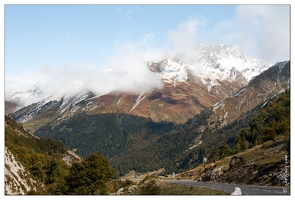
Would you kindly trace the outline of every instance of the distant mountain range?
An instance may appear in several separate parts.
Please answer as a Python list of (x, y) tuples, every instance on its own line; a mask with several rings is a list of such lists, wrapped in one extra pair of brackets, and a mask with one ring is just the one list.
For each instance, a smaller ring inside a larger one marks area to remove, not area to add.
[[(18, 110), (15, 114), (17, 121), (23, 123), (30, 122), (35, 123), (31, 120), (37, 117), (45, 118), (44, 122), (55, 120), (56, 121), (66, 119), (79, 113), (95, 114), (102, 113), (126, 113), (149, 118), (156, 122), (165, 121), (179, 123), (183, 123), (188, 119), (221, 100), (230, 96), (247, 84), (249, 80), (263, 71), (269, 68), (269, 65), (262, 61), (257, 59), (250, 58), (240, 52), (237, 46), (214, 45), (208, 47), (201, 44), (197, 44), (194, 50), (190, 52), (181, 53), (159, 61), (148, 61), (147, 66), (151, 72), (157, 74), (162, 80), (164, 87), (150, 91), (143, 91), (138, 94), (130, 93), (123, 91), (112, 91), (102, 94), (96, 94), (92, 91), (82, 84), (75, 84), (67, 90), (56, 93), (40, 101), (36, 100), (42, 96), (42, 85), (37, 85), (33, 88), (23, 92), (19, 92), (11, 94), (6, 94), (5, 101), (5, 113), (13, 113)], [(105, 73), (117, 73), (116, 67), (112, 66), (105, 70)], [(39, 122), (29, 129), (33, 130), (44, 124)]]
[[(214, 149), (218, 152), (221, 145), (226, 144), (233, 148), (236, 142), (236, 138), (249, 123), (276, 99), (290, 90), (290, 61), (279, 62), (271, 67), (262, 61), (250, 58), (240, 52), (237, 46), (230, 47), (223, 45), (216, 45), (208, 47), (198, 44), (194, 51), (180, 54), (157, 61), (147, 61), (147, 68), (153, 73), (160, 77), (164, 87), (138, 93), (132, 93), (124, 91), (112, 91), (102, 94), (97, 94), (82, 84), (74, 84), (70, 89), (61, 91), (43, 99), (38, 99), (44, 94), (41, 84), (27, 91), (10, 94), (6, 94), (5, 105), (5, 112), (36, 136), (43, 138), (50, 138), (60, 141), (70, 148), (75, 149), (77, 154), (83, 157), (94, 152), (99, 152), (108, 159), (113, 167), (118, 170), (119, 175), (123, 175), (131, 170), (143, 172), (164, 168), (168, 171), (182, 171), (198, 165), (202, 162), (203, 157), (209, 157), (216, 154)], [(105, 70), (105, 73), (117, 73), (117, 66), (112, 66)], [(281, 126), (282, 131), (288, 129), (285, 121)]]
[[(149, 118), (140, 117), (129, 113), (107, 113), (89, 114), (82, 112), (66, 119), (58, 120), (46, 121), (47, 112), (49, 117), (54, 110), (49, 109), (40, 115), (23, 124), (27, 128), (34, 128), (35, 124), (42, 124), (33, 133), (39, 137), (52, 138), (61, 141), (71, 148), (77, 148), (77, 154), (83, 157), (95, 151), (102, 153), (105, 157), (109, 159), (113, 167), (122, 175), (131, 170), (142, 172), (151, 171), (165, 167), (170, 170), (182, 170), (200, 163), (200, 157), (212, 155), (212, 149), (216, 148), (225, 143), (235, 146), (235, 137), (240, 134), (242, 128), (248, 124), (252, 119), (281, 94), (289, 90), (290, 86), (290, 61), (277, 63), (277, 64), (250, 80), (248, 84), (232, 95), (224, 99), (195, 115), (182, 124), (177, 124), (170, 122), (156, 122)], [(10, 116), (16, 119), (18, 118), (18, 111)], [(167, 115), (164, 107), (162, 112)]]

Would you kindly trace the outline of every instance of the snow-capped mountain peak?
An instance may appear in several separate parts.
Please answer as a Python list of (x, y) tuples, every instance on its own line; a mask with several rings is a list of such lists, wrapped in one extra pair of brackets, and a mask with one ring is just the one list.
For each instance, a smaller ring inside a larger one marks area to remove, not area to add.
[(240, 51), (239, 47), (235, 46), (217, 45), (207, 46), (203, 46), (201, 55), (199, 55), (199, 60), (200, 64), (204, 66), (203, 69), (205, 69), (204, 74), (205, 76), (216, 75), (218, 74), (218, 78), (222, 79), (222, 80), (230, 78), (231, 71), (233, 67), (242, 74), (246, 79), (248, 81), (253, 77), (259, 74), (270, 67), (270, 65), (261, 60), (256, 59), (254, 58), (250, 58)]
[[(206, 46), (201, 43), (197, 43), (194, 49), (183, 52), (170, 52), (164, 55), (168, 56), (161, 60), (153, 61), (154, 60), (147, 61), (147, 66), (151, 73), (157, 74), (163, 82), (175, 84), (178, 82), (187, 82), (190, 80), (200, 82), (206, 86), (209, 92), (213, 86), (220, 85), (220, 81), (228, 81), (232, 83), (237, 82), (241, 85), (246, 85), (249, 80), (263, 71), (269, 68), (269, 65), (262, 61), (257, 59), (248, 57), (236, 46), (216, 45)], [(24, 92), (19, 92), (11, 94), (6, 94), (5, 100), (17, 104), (18, 108), (26, 106), (39, 101), (45, 104), (50, 101), (58, 101), (63, 100), (62, 107), (66, 109), (86, 99), (92, 91), (82, 82), (76, 82), (71, 85), (56, 93), (45, 96), (47, 91), (42, 91), (42, 86), (38, 85), (35, 87)], [(124, 70), (120, 69), (117, 65), (113, 65), (104, 70), (106, 77), (112, 77), (112, 73), (116, 74), (115, 79), (126, 74)], [(129, 69), (130, 73), (127, 73), (127, 79), (140, 73), (136, 72), (131, 71), (139, 68), (134, 67)], [(144, 81), (143, 84), (149, 84), (152, 80)], [(100, 95), (93, 92), (90, 96)], [(154, 81), (160, 81), (159, 79), (155, 78)], [(108, 93), (113, 91), (103, 91)], [(116, 88), (111, 88), (115, 91), (116, 91)], [(153, 76), (145, 76), (149, 78)]]
[(5, 95), (5, 101), (10, 102), (14, 104), (18, 105), (17, 108), (29, 105), (42, 99), (42, 84), (40, 83), (38, 83), (31, 88), (25, 91), (11, 92), (6, 92)]
[(176, 81), (181, 82), (185, 82), (188, 78), (187, 70), (187, 66), (174, 61), (175, 60), (169, 59), (165, 59), (159, 62), (148, 62), (148, 65), (151, 71), (156, 73), (159, 74), (162, 79), (167, 82)]
[(188, 78), (188, 71), (194, 72), (192, 74), (206, 85), (210, 91), (211, 86), (218, 85), (218, 80), (234, 80), (238, 78), (246, 84), (252, 77), (256, 76), (265, 70), (269, 68), (270, 65), (260, 60), (254, 58), (250, 58), (240, 51), (238, 46), (215, 45), (207, 46), (198, 43), (193, 51), (179, 53), (171, 58), (166, 58), (158, 62), (154, 62), (152, 61), (148, 62), (148, 66), (152, 72), (156, 73), (166, 82), (171, 82), (175, 81), (180, 82), (185, 82)]

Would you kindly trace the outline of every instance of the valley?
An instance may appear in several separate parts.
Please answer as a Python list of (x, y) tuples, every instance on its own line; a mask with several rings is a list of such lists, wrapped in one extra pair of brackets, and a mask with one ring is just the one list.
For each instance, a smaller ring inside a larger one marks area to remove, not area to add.
[[(39, 115), (23, 124), (29, 130), (34, 121), (38, 123), (43, 120), (46, 124), (35, 130), (33, 134), (39, 137), (53, 138), (62, 142), (72, 149), (77, 149), (77, 154), (83, 157), (95, 151), (102, 153), (110, 162), (114, 168), (118, 170), (119, 175), (123, 175), (132, 170), (140, 172), (145, 171), (152, 171), (164, 167), (173, 170), (188, 169), (201, 163), (202, 158), (212, 154), (212, 147), (220, 147), (223, 143), (227, 143), (232, 147), (236, 144), (235, 138), (244, 126), (251, 122), (252, 118), (259, 113), (284, 90), (289, 88), (290, 66), (289, 62), (281, 62), (252, 79), (248, 84), (231, 96), (222, 100), (210, 107), (202, 111), (182, 124), (164, 121), (160, 122), (155, 121), (151, 118), (147, 118), (136, 115), (132, 113), (105, 113), (97, 114), (81, 113), (62, 120), (56, 119), (51, 121), (45, 120), (42, 116), (50, 116), (49, 112), (53, 112), (58, 109), (54, 107), (45, 110)], [(31, 107), (20, 110), (12, 115), (16, 120), (21, 118), (23, 112)], [(156, 93), (152, 96), (152, 100), (157, 99), (163, 99), (162, 93)], [(170, 112), (162, 111), (161, 112), (169, 117)], [(140, 109), (140, 102), (136, 108)]]
[[(168, 66), (164, 65), (170, 62), (165, 61), (158, 63), (150, 63), (150, 70), (162, 76), (164, 83), (164, 88), (138, 94), (115, 92), (100, 95), (96, 95), (88, 90), (77, 91), (73, 97), (57, 94), (22, 108), (10, 114), (11, 118), (19, 122), (25, 131), (32, 132), (33, 137), (53, 139), (62, 143), (83, 159), (89, 158), (91, 154), (98, 152), (109, 161), (110, 166), (114, 169), (114, 176), (121, 177), (132, 171), (142, 174), (164, 168), (165, 175), (176, 171), (178, 179), (185, 179), (242, 184), (282, 185), (281, 173), (274, 170), (282, 168), (283, 162), (283, 155), (289, 155), (290, 119), (290, 61), (280, 62), (250, 79), (248, 83), (238, 71), (234, 72), (235, 79), (216, 79), (214, 84), (209, 87), (198, 77), (194, 76), (191, 69), (183, 68), (181, 73), (186, 70), (187, 76), (177, 74), (172, 66), (172, 74), (165, 74)], [(229, 166), (230, 159), (235, 157), (242, 160), (241, 167), (233, 170)], [(258, 154), (272, 154), (273, 149), (280, 153), (275, 161), (266, 156), (260, 158)], [(261, 176), (265, 178), (267, 174), (272, 174), (272, 178), (260, 180)], [(249, 150), (254, 159), (247, 157)], [(154, 177), (151, 183), (155, 184), (158, 179)], [(144, 192), (142, 188), (133, 194)], [(253, 176), (242, 177), (251, 172)], [(55, 186), (50, 186), (51, 190), (56, 190)], [(204, 164), (204, 158), (209, 164)], [(274, 142), (267, 145), (270, 141)]]
[(4, 79), (4, 121), (4, 183), (4, 196), (80, 196), (125, 196), (130, 195), (143, 197), (147, 195), (181, 195), (181, 198), (190, 195), (212, 196), (245, 195), (291, 196), (291, 68), (291, 7), (291, 3), (269, 4), (212, 4), (184, 3), (136, 4), (132, 3), (90, 4), (81, 2), (72, 4), (4, 4)]

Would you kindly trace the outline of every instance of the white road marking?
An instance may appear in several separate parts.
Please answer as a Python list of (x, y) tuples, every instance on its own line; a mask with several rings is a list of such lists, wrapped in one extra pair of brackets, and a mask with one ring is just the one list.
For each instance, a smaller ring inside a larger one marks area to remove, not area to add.
[[(200, 183), (196, 181), (195, 182), (194, 186), (197, 186), (203, 188), (208, 188), (214, 190), (219, 190), (218, 188), (222, 187), (224, 191), (226, 191), (231, 190), (229, 189), (235, 186), (229, 185), (221, 185), (215, 184), (216, 188), (211, 187), (209, 187), (214, 185), (214, 184), (206, 183), (202, 183), (203, 185), (199, 185)], [(243, 187), (243, 189), (249, 189), (258, 191), (262, 191), (272, 193), (285, 194), (284, 192), (268, 190), (266, 189), (268, 188), (264, 189), (255, 188), (247, 187)], [(174, 181), (175, 183), (184, 182), (185, 184), (185, 181)], [(243, 195), (248, 195), (245, 193), (243, 193)], [(205, 185), (206, 185), (207, 186), (203, 186)], [(189, 183), (188, 185), (190, 185)], [(226, 188), (228, 189), (225, 189)]]

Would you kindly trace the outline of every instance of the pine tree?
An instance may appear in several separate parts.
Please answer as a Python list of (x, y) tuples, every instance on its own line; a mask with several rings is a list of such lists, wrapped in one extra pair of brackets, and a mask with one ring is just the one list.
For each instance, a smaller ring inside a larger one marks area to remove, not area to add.
[(114, 177), (114, 169), (110, 168), (107, 160), (97, 153), (93, 153), (92, 155), (88, 157), (83, 161), (78, 163), (74, 163), (70, 170), (69, 174), (66, 178), (66, 189), (65, 194), (79, 195), (78, 194), (82, 195), (107, 194), (107, 188), (106, 183)]

